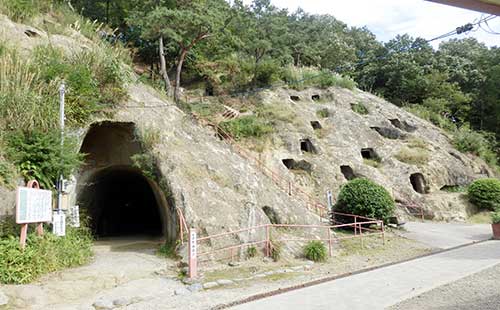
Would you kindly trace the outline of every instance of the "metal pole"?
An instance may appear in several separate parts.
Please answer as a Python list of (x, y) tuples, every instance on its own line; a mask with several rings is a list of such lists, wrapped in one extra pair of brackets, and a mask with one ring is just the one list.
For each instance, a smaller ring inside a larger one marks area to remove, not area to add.
[[(59, 89), (60, 101), (59, 121), (61, 137), (61, 155), (62, 155), (64, 143), (64, 138), (65, 116), (65, 84), (63, 80)], [(58, 213), (61, 211), (62, 207), (62, 190), (63, 176), (61, 171), (57, 188), (58, 192), (57, 209)]]

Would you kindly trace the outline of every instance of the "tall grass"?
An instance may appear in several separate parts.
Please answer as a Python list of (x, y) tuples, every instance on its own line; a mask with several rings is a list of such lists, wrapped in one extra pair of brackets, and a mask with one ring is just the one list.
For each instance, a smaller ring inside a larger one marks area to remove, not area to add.
[(323, 69), (323, 70), (311, 67), (304, 67), (300, 68), (293, 66), (288, 66), (283, 71), (282, 78), (289, 87), (297, 90), (301, 90), (310, 87), (328, 88), (334, 86), (353, 90), (356, 86), (356, 83), (351, 79)]

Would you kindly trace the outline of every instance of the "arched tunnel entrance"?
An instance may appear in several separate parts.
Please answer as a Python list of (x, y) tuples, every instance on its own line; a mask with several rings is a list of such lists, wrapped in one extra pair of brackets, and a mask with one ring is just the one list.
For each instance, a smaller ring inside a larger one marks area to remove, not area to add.
[(164, 194), (165, 188), (160, 188), (159, 183), (166, 184), (159, 173), (151, 177), (151, 173), (145, 175), (141, 169), (137, 168), (134, 159), (135, 155), (145, 155), (134, 123), (104, 121), (92, 125), (86, 135), (81, 148), (80, 152), (85, 154), (85, 163), (80, 172), (76, 198), (82, 212), (89, 216), (90, 225), (96, 237), (139, 236), (157, 236), (170, 241), (176, 240), (177, 232), (177, 221), (174, 202)]
[(91, 226), (93, 230), (98, 237), (133, 235), (147, 235), (158, 236), (162, 235), (162, 227), (161, 202), (157, 201), (157, 195), (148, 180), (143, 176), (141, 172), (127, 167), (119, 166), (104, 169), (95, 173), (91, 178), (87, 186), (80, 199), (85, 201), (86, 209), (91, 220)]

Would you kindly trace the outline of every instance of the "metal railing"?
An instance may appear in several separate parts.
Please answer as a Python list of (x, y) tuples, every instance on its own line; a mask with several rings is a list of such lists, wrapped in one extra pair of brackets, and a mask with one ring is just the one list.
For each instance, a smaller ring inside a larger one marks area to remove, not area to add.
[[(197, 256), (198, 262), (209, 262), (215, 260), (234, 259), (238, 251), (248, 247), (262, 245), (264, 254), (267, 257), (271, 256), (273, 243), (302, 242), (314, 241), (315, 240), (325, 242), (328, 246), (328, 254), (333, 257), (333, 245), (343, 240), (358, 238), (363, 246), (363, 238), (369, 236), (380, 235), (385, 246), (385, 227), (383, 221), (379, 220), (363, 220), (363, 217), (358, 217), (359, 221), (351, 223), (332, 225), (312, 225), (290, 224), (265, 224), (223, 233), (196, 238), (197, 247), (204, 250), (197, 252)], [(280, 229), (301, 230), (301, 235), (306, 237), (294, 238), (283, 236), (276, 238), (272, 237), (273, 230), (278, 230)], [(332, 230), (350, 228), (354, 230), (354, 234), (340, 237)], [(324, 232), (323, 237), (312, 236), (308, 237), (304, 230), (311, 229)], [(246, 241), (240, 242), (242, 233), (248, 233), (258, 237)], [(239, 241), (235, 244), (232, 244), (216, 247), (214, 243), (225, 243), (233, 238)], [(228, 256), (213, 257), (220, 253), (228, 253)], [(203, 243), (209, 243), (209, 245), (203, 248)], [(204, 259), (199, 259), (202, 257), (207, 257)]]

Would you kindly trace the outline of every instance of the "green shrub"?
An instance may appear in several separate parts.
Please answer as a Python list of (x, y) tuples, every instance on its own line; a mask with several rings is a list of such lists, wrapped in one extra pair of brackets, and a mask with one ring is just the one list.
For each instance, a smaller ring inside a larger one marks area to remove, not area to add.
[(473, 182), (469, 187), (467, 192), (468, 196), (470, 202), (481, 208), (492, 210), (500, 206), (500, 180), (496, 179), (480, 179)]
[(259, 138), (272, 132), (273, 128), (268, 124), (262, 120), (254, 116), (247, 116), (239, 118), (233, 120), (227, 121), (220, 123), (221, 128), (231, 134), (235, 138), (237, 139), (253, 137)]
[(40, 13), (49, 11), (52, 6), (52, 0), (4, 0), (0, 2), (0, 12), (7, 15), (10, 18), (15, 21), (24, 21), (33, 17)]
[(351, 104), (351, 109), (355, 112), (361, 115), (365, 115), (369, 114), (369, 111), (364, 104), (360, 103), (354, 103), (356, 104)]
[(77, 152), (77, 142), (74, 138), (66, 137), (64, 145), (61, 149), (61, 143), (60, 134), (55, 131), (46, 132), (35, 130), (23, 132), (19, 131), (10, 133), (7, 139), (8, 146), (7, 153), (10, 160), (15, 163), (21, 175), (27, 180), (35, 179), (40, 182), (41, 187), (48, 189), (52, 189), (60, 174), (66, 177), (83, 162), (83, 155)]
[(19, 238), (12, 236), (0, 239), (0, 283), (9, 284), (21, 284), (31, 282), (43, 274), (62, 269), (78, 266), (87, 263), (92, 255), (92, 238), (90, 232), (84, 228), (77, 229), (68, 227), (66, 233), (66, 237), (57, 237), (46, 231), (43, 237), (39, 237), (33, 234), (28, 234), (27, 244), (24, 251), (20, 249), (19, 242)]
[(493, 224), (500, 224), (500, 210), (496, 210), (498, 211), (492, 213), (491, 218)]
[(257, 254), (257, 248), (254, 246), (249, 246), (247, 249), (247, 257), (252, 258), (256, 256)]
[(493, 149), (494, 138), (493, 134), (486, 134), (488, 133), (474, 131), (464, 126), (455, 132), (453, 138), (453, 144), (457, 150), (467, 153), (471, 153), (482, 158), (489, 164), (494, 167), (497, 163), (497, 158), (495, 153)]
[(304, 256), (308, 259), (313, 261), (318, 262), (326, 261), (328, 256), (327, 250), (323, 242), (321, 241), (310, 241), (304, 248)]
[(282, 244), (279, 242), (271, 242), (271, 250), (270, 254), (272, 259), (276, 262), (280, 260), (281, 259), (282, 251)]
[(316, 113), (317, 116), (322, 118), (326, 118), (330, 116), (330, 113), (328, 109), (327, 108), (324, 108), (317, 110)]
[(365, 178), (358, 178), (353, 180), (352, 180), (342, 186), (335, 207), (335, 211), (345, 213), (354, 214), (379, 219), (386, 221), (392, 216), (394, 209), (394, 202), (389, 193), (385, 188)]
[(161, 245), (157, 252), (158, 255), (164, 257), (172, 259), (177, 259), (178, 257), (178, 255), (176, 249), (176, 243), (174, 242), (165, 242), (165, 243)]

